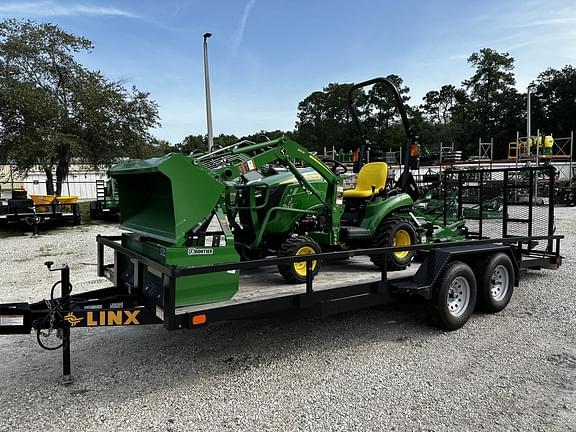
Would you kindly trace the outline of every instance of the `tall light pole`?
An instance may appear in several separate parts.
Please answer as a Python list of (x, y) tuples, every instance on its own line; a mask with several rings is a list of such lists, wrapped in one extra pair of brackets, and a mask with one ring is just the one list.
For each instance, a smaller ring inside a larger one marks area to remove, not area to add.
[(203, 34), (204, 61), (205, 82), (206, 104), (207, 118), (208, 140), (208, 151), (212, 152), (213, 142), (212, 116), (211, 109), (210, 86), (209, 79), (208, 56), (208, 48), (207, 39), (213, 35), (208, 32)]
[[(527, 136), (526, 143), (528, 147), (529, 141), (530, 140), (531, 142), (531, 94), (534, 89), (534, 85), (529, 85), (527, 88)], [(537, 154), (536, 159), (538, 165), (538, 158), (539, 148), (538, 144), (536, 150)], [(528, 149), (529, 151), (529, 146)]]

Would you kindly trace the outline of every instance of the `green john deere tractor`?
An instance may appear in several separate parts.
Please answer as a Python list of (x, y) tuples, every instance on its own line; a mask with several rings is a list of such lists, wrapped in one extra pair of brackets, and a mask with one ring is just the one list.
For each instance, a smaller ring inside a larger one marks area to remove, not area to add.
[[(360, 150), (356, 188), (343, 191), (341, 174), (347, 169), (343, 164), (332, 160), (330, 167), (293, 140), (284, 137), (259, 144), (241, 142), (203, 155), (191, 156), (173, 153), (158, 159), (126, 161), (114, 166), (108, 174), (117, 181), (122, 228), (130, 232), (122, 235), (122, 245), (163, 264), (189, 266), (236, 262), (242, 259), (259, 259), (268, 255), (293, 256), (318, 253), (322, 251), (415, 244), (420, 239), (409, 211), (417, 195), (417, 188), (409, 170), (417, 158), (414, 140), (399, 93), (393, 84), (384, 77), (355, 85), (351, 90), (378, 82), (384, 83), (393, 92), (407, 135), (406, 164), (398, 182), (392, 187), (388, 185), (388, 165), (382, 162), (365, 163), (367, 143)], [(238, 271), (180, 277), (177, 281), (177, 305), (208, 303), (230, 299), (238, 288)], [(303, 282), (306, 278), (306, 263), (279, 265), (279, 271), (289, 282)], [(390, 255), (386, 264), (389, 270), (403, 269), (413, 260), (413, 252), (405, 251)], [(130, 274), (131, 262), (119, 263), (119, 274)], [(149, 273), (150, 286), (161, 286), (161, 282)], [(378, 266), (384, 266), (383, 258), (374, 256), (371, 260)], [(313, 261), (313, 273), (319, 272), (320, 261)], [(353, 108), (353, 117), (359, 126), (357, 116)]]

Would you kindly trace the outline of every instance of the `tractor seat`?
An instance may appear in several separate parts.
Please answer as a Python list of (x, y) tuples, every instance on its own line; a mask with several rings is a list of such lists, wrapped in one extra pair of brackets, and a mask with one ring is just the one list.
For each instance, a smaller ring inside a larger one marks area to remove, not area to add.
[(363, 166), (358, 174), (355, 188), (344, 191), (343, 196), (345, 198), (370, 198), (386, 186), (388, 171), (388, 165), (384, 162), (372, 162)]

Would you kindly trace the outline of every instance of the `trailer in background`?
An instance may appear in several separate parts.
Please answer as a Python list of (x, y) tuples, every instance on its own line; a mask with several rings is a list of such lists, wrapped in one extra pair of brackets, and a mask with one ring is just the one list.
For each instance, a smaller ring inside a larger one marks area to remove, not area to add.
[(80, 205), (76, 196), (37, 195), (28, 196), (25, 190), (15, 190), (11, 192), (11, 198), (7, 200), (0, 198), (0, 225), (17, 224), (24, 224), (31, 227), (35, 232), (39, 226), (46, 224), (61, 224), (70, 223), (74, 225), (79, 225), (81, 221), (81, 216)]

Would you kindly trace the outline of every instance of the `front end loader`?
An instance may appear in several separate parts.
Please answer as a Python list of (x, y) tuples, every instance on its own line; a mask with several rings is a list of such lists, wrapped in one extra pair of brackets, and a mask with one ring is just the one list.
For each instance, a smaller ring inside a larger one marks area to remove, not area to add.
[[(294, 256), (349, 249), (394, 246), (410, 246), (420, 242), (417, 228), (409, 213), (418, 192), (409, 170), (416, 159), (414, 135), (410, 127), (397, 89), (387, 79), (380, 78), (355, 85), (352, 90), (381, 81), (391, 89), (397, 103), (407, 135), (407, 163), (399, 180), (392, 188), (387, 182), (388, 175), (386, 163), (367, 163), (361, 168), (355, 189), (344, 192), (341, 174), (347, 167), (333, 160), (331, 168), (296, 142), (286, 137), (257, 144), (243, 141), (207, 154), (183, 155), (173, 153), (158, 159), (125, 161), (115, 166), (108, 173), (118, 184), (121, 229), (128, 231), (121, 238), (121, 245), (165, 266), (193, 266), (232, 263), (242, 260), (262, 259), (269, 255)], [(230, 299), (238, 289), (238, 271), (180, 277), (176, 283), (176, 306), (209, 303)], [(312, 261), (311, 266), (297, 262), (278, 265), (279, 271), (288, 282), (305, 282), (309, 267), (315, 275), (320, 269), (320, 261)], [(371, 258), (378, 267), (394, 270), (405, 268), (413, 259), (414, 251), (400, 251), (390, 255), (385, 263), (379, 255)], [(151, 295), (162, 296), (162, 278), (147, 271), (142, 276)], [(133, 267), (130, 260), (119, 261), (116, 275), (126, 281), (133, 280)]]

